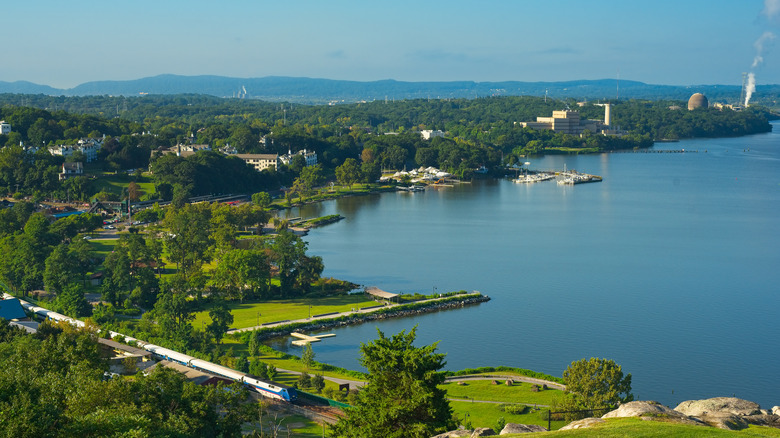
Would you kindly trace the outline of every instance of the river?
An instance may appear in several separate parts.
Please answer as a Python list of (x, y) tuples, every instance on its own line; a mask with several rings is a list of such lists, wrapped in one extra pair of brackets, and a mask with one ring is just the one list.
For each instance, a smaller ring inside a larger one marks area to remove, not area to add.
[(776, 121), (772, 133), (739, 138), (695, 140), (656, 144), (652, 150), (686, 150), (682, 153), (618, 153), (530, 158), (530, 169), (571, 169), (603, 176), (604, 182), (561, 187), (553, 181), (524, 185), (505, 180), (486, 180), (416, 193), (391, 193), (339, 199), (288, 211), (286, 215), (309, 217), (340, 213), (347, 219), (312, 231), (307, 238), (310, 253), (323, 256), (326, 275), (401, 293), (478, 290), (492, 298), (490, 302), (465, 308), (332, 330), (337, 336), (314, 345), (316, 360), (359, 370), (359, 344), (376, 338), (377, 327), (388, 335), (417, 325), (417, 345), (439, 342), (438, 350), (447, 353), (447, 369), (503, 365), (526, 368), (559, 376), (573, 360), (592, 357), (612, 358), (633, 376), (633, 391), (637, 399), (656, 400), (673, 407), (684, 400), (733, 395), (760, 403), (765, 408), (780, 404), (780, 321), (777, 316), (780, 305), (780, 126)]

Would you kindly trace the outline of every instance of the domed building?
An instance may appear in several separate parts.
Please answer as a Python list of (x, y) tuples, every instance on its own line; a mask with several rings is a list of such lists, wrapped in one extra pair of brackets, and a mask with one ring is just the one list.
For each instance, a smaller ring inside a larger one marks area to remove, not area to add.
[(699, 108), (708, 108), (708, 99), (703, 94), (699, 93), (694, 93), (690, 98), (688, 102), (688, 110), (693, 110)]

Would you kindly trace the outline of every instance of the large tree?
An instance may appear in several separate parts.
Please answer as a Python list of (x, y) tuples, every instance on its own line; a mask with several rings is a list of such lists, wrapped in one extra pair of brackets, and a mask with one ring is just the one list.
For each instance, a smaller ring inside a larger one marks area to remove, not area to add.
[(361, 346), (361, 363), (369, 372), (368, 384), (361, 390), (353, 407), (345, 408), (346, 416), (331, 428), (330, 432), (332, 437), (429, 437), (452, 426), (452, 411), (443, 391), (437, 387), (444, 382), (444, 373), (440, 372), (445, 363), (443, 354), (435, 352), (437, 344), (421, 347), (412, 346), (416, 333), (416, 326), (408, 334), (404, 331), (389, 338), (378, 330), (379, 338)]
[(624, 375), (621, 367), (612, 360), (597, 358), (583, 359), (572, 362), (564, 372), (563, 377), (567, 393), (571, 394), (577, 405), (582, 409), (595, 409), (614, 406), (619, 403), (624, 403), (634, 400), (631, 391), (631, 373)]

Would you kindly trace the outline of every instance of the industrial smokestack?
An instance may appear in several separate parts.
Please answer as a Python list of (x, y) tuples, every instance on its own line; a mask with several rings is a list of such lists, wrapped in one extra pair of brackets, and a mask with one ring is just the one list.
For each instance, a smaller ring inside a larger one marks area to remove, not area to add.
[(604, 105), (605, 111), (604, 118), (604, 122), (606, 126), (611, 126), (611, 116), (610, 112), (611, 104), (606, 104)]

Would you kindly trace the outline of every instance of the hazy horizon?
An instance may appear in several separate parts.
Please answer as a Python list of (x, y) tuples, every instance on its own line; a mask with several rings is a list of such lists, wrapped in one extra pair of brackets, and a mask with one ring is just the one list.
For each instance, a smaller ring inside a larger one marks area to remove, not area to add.
[(657, 1), (637, 3), (612, 0), (537, 2), (497, 1), (486, 3), (435, 0), (421, 3), (404, 0), (387, 4), (349, 0), (332, 3), (312, 2), (239, 2), (216, 6), (213, 2), (173, 0), (161, 3), (144, 0), (131, 3), (88, 1), (66, 3), (44, 0), (37, 2), (15, 2), (5, 6), (0, 36), (6, 42), (0, 82), (26, 81), (67, 90), (85, 82), (133, 80), (165, 74), (192, 76), (208, 75), (244, 78), (275, 76), (345, 80), (365, 82), (388, 79), (406, 82), (503, 81), (550, 82), (578, 80), (619, 79), (662, 85), (740, 85), (745, 72), (754, 72), (757, 85), (780, 83), (780, 56), (775, 49), (780, 28), (780, 0), (748, 0), (737, 3), (726, 0)]

